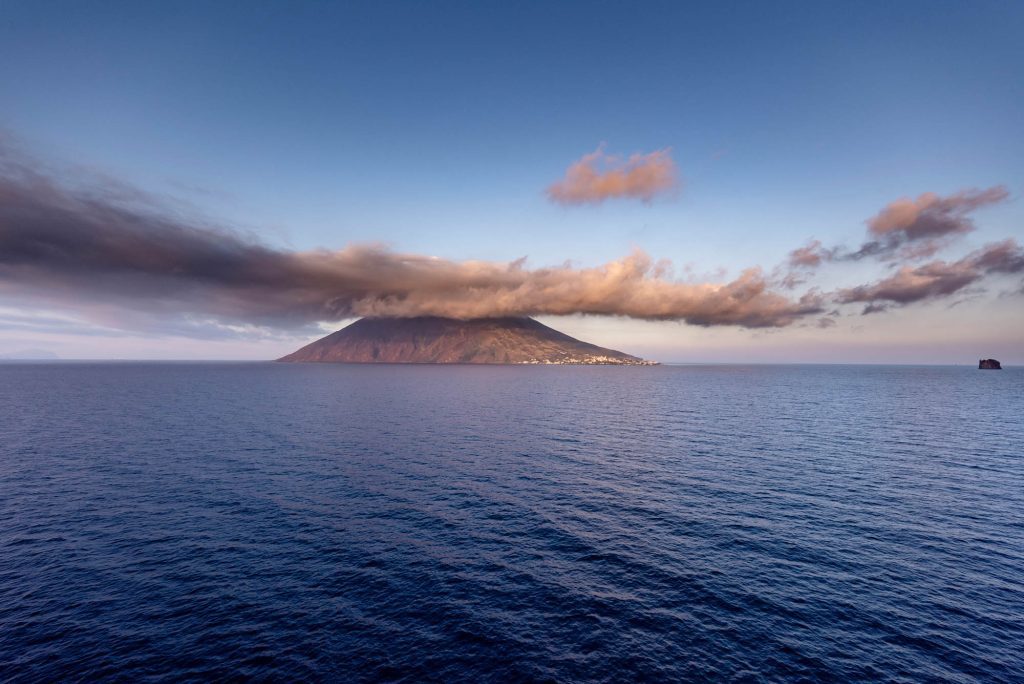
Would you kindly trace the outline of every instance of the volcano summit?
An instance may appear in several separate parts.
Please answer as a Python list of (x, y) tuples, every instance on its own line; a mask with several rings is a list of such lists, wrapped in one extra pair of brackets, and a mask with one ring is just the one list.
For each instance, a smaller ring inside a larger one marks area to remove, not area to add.
[(284, 362), (516, 364), (548, 364), (653, 365), (653, 363), (618, 351), (604, 348), (578, 340), (544, 325), (530, 318), (521, 317), (487, 318), (464, 320), (436, 317), (414, 317), (410, 318), (363, 318), (280, 359)]

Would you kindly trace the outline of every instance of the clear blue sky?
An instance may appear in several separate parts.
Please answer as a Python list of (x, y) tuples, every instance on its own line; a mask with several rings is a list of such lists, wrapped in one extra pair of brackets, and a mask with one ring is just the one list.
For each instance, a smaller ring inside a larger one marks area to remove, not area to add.
[[(992, 240), (1024, 236), (1019, 195), (1024, 189), (1024, 2), (730, 3), (287, 2), (27, 2), (0, 0), (0, 126), (43, 157), (86, 166), (156, 192), (183, 198), (215, 219), (252, 230), (268, 243), (304, 249), (378, 240), (405, 251), (459, 259), (509, 260), (526, 255), (534, 266), (572, 260), (587, 266), (621, 257), (635, 246), (701, 273), (777, 264), (810, 236), (829, 244), (862, 240), (866, 220), (896, 198), (1005, 184), (1012, 200), (977, 214), (978, 232), (961, 245), (960, 253)], [(682, 330), (680, 325), (570, 319), (560, 327), (607, 342), (680, 360), (725, 359), (718, 346), (755, 359), (786, 360), (785, 348), (832, 335), (833, 359), (872, 360), (873, 350), (857, 355), (857, 325), (888, 331), (921, 317), (909, 308), (824, 332), (762, 333)], [(647, 204), (624, 201), (569, 208), (548, 202), (543, 190), (600, 143), (621, 154), (670, 148), (685, 184), (678, 196)], [(174, 340), (156, 345), (160, 355), (266, 355), (294, 344), (261, 342), (222, 348)], [(988, 334), (997, 350), (1009, 355), (1024, 338), (1024, 322), (1016, 312)], [(914, 321), (902, 335), (877, 333), (863, 349), (912, 348)], [(84, 344), (89, 355), (145, 355), (138, 348), (100, 341)], [(72, 355), (59, 341), (9, 333), (0, 348), (29, 343)], [(979, 321), (1000, 306), (994, 299), (976, 305)], [(959, 359), (961, 348), (930, 360)]]

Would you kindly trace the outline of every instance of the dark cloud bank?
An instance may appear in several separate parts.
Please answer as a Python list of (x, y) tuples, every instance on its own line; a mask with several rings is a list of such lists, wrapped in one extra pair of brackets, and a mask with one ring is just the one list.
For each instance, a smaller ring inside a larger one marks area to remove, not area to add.
[[(773, 280), (756, 267), (725, 284), (674, 281), (665, 262), (656, 262), (642, 252), (593, 268), (556, 267), (528, 269), (521, 260), (509, 264), (473, 261), (461, 262), (394, 252), (379, 246), (350, 246), (340, 250), (295, 252), (270, 247), (237, 232), (198, 220), (114, 181), (71, 182), (8, 150), (0, 152), (0, 296), (76, 310), (109, 326), (138, 327), (163, 315), (207, 317), (223, 325), (241, 324), (293, 330), (355, 316), (400, 316), (433, 315), (459, 317), (584, 314), (612, 315), (652, 320), (675, 320), (702, 326), (782, 327), (824, 312), (830, 299), (843, 303), (906, 303), (951, 294), (992, 273), (1017, 273), (1024, 270), (1024, 256), (1015, 241), (992, 245), (960, 261), (905, 267), (878, 283), (844, 290), (830, 297), (811, 291), (797, 298), (781, 294), (772, 287)], [(971, 229), (968, 211), (1006, 196), (1003, 189), (940, 198), (925, 195), (905, 205), (896, 202), (869, 222), (870, 235), (889, 253)], [(814, 267), (840, 256), (816, 243), (793, 253), (792, 268)]]
[(370, 315), (389, 316), (436, 315), (458, 317), (517, 315), (604, 314), (656, 320), (678, 320), (697, 325), (784, 326), (821, 309), (815, 296), (793, 299), (771, 291), (768, 280), (758, 269), (749, 269), (726, 285), (679, 282), (668, 278), (667, 266), (640, 252), (595, 268), (560, 267), (528, 269), (521, 263), (455, 262), (426, 256), (396, 253), (379, 246), (352, 246), (335, 251), (294, 252), (271, 248), (225, 228), (207, 225), (166, 210), (140, 193), (108, 183), (75, 188), (36, 171), (31, 164), (7, 154), (0, 179), (0, 291), (88, 309), (101, 305), (151, 312), (193, 312), (225, 321), (276, 327), (298, 327), (315, 322)]

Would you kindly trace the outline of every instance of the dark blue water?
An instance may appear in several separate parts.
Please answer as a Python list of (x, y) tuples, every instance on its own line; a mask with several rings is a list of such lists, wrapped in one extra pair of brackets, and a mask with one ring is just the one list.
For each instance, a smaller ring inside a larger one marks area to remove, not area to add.
[(0, 364), (0, 678), (14, 681), (260, 679), (443, 681), (1024, 681), (1024, 371), (918, 367), (443, 367), (244, 364), (51, 364)]

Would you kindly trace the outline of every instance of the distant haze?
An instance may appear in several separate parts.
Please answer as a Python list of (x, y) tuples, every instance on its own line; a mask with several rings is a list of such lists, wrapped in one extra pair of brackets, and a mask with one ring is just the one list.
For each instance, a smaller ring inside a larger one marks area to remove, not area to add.
[(23, 349), (10, 352), (0, 352), (0, 360), (55, 360), (61, 358), (53, 352), (44, 350), (34, 349)]

